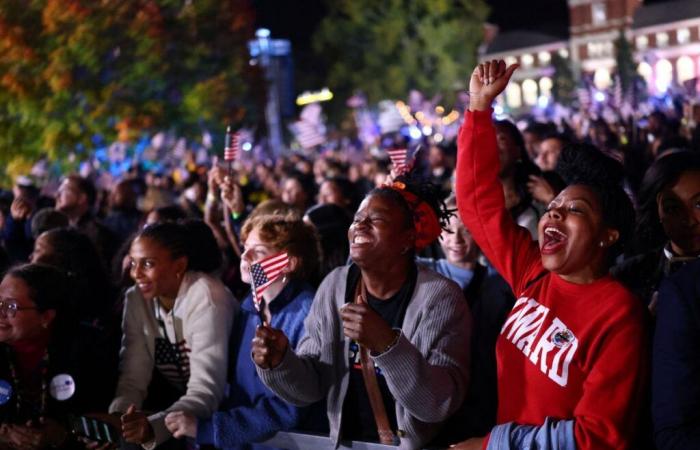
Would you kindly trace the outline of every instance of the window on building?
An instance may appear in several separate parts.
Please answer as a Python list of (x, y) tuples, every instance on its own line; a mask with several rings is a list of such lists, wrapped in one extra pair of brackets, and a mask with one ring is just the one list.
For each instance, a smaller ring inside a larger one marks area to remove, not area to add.
[(600, 68), (595, 71), (594, 76), (593, 82), (596, 88), (600, 90), (604, 90), (608, 88), (611, 84), (611, 78), (609, 70), (605, 68)]
[(509, 107), (514, 108), (520, 108), (522, 105), (522, 101), (521, 88), (517, 82), (510, 82), (507, 86), (505, 91), (506, 101)]
[(673, 68), (671, 63), (666, 59), (660, 59), (655, 66), (655, 86), (658, 92), (662, 93), (666, 92), (668, 88), (671, 84), (673, 77)]
[(547, 77), (544, 77), (539, 80), (539, 83), (540, 95), (548, 98), (551, 97), (551, 91), (553, 86), (553, 82), (551, 78)]
[(613, 56), (614, 48), (614, 46), (612, 42), (604, 42), (606, 43), (602, 43), (602, 56), (604, 56), (608, 57)]
[(600, 25), (605, 23), (607, 19), (606, 11), (606, 7), (605, 3), (595, 3), (591, 5), (592, 11), (592, 23), (595, 25)]
[(534, 80), (530, 79), (525, 79), (522, 84), (522, 94), (524, 103), (529, 106), (533, 106), (537, 103), (538, 93), (538, 88), (537, 84)]
[(668, 33), (664, 32), (660, 32), (656, 34), (656, 46), (659, 47), (666, 47), (668, 44), (669, 38)]
[(532, 66), (534, 62), (534, 57), (530, 54), (525, 54), (521, 56), (521, 60), (522, 64), (524, 67), (528, 67)]
[(551, 56), (549, 52), (545, 51), (543, 51), (538, 53), (538, 60), (541, 65), (545, 65), (549, 64), (551, 60)]
[(652, 77), (653, 73), (652, 67), (646, 62), (641, 62), (638, 66), (637, 71), (640, 76), (644, 79), (647, 85), (650, 85), (652, 81)]
[(690, 30), (687, 28), (680, 28), (682, 29), (678, 29), (676, 33), (677, 41), (680, 44), (685, 44), (689, 42), (690, 40)]
[(638, 50), (643, 50), (647, 49), (648, 45), (648, 40), (647, 36), (641, 35), (643, 36), (638, 36), (636, 39), (636, 46)]
[(688, 80), (695, 78), (696, 74), (694, 63), (690, 57), (686, 56), (682, 56), (677, 60), (676, 65), (676, 69), (678, 81), (682, 83)]

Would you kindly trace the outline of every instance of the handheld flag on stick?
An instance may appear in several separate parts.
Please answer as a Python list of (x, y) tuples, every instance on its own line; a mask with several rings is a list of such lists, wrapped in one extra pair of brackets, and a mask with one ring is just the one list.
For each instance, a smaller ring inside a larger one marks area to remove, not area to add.
[(395, 167), (395, 171), (400, 175), (408, 171), (409, 168), (407, 160), (408, 152), (407, 154), (407, 149), (403, 148), (404, 149), (397, 149), (387, 150), (392, 163)]
[(250, 267), (251, 281), (254, 305), (261, 319), (261, 323), (265, 323), (263, 311), (262, 294), (267, 288), (283, 274), (284, 269), (288, 266), (289, 259), (287, 252), (283, 252), (265, 258), (252, 264)]
[(234, 133), (231, 128), (231, 126), (228, 126), (226, 131), (225, 142), (224, 157), (224, 161), (228, 162), (229, 174), (230, 176), (232, 174), (232, 170), (233, 162), (236, 158), (240, 150), (239, 133)]

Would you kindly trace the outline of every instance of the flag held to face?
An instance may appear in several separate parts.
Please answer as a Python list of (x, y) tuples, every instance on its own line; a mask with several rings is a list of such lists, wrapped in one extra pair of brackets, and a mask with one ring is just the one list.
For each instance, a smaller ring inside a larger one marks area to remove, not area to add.
[(262, 293), (277, 279), (283, 274), (288, 265), (289, 259), (287, 252), (283, 252), (262, 259), (254, 263), (250, 267), (251, 280), (253, 287), (253, 299), (256, 310), (261, 311), (261, 307)]

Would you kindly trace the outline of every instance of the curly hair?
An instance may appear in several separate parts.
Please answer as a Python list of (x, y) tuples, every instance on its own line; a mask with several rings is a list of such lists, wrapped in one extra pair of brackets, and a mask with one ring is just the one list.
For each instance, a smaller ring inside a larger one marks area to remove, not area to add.
[(594, 146), (587, 144), (570, 144), (563, 149), (556, 166), (556, 171), (567, 185), (582, 185), (588, 187), (596, 194), (601, 206), (603, 223), (619, 232), (619, 239), (610, 249), (610, 256), (614, 257), (618, 255), (624, 250), (634, 225), (635, 213), (631, 200), (623, 188), (623, 181), (624, 173), (622, 164), (616, 160), (604, 154)]
[[(455, 215), (456, 209), (447, 207), (445, 203), (444, 195), (440, 187), (426, 180), (412, 172), (397, 177), (395, 181), (403, 184), (406, 190), (428, 204), (434, 212), (439, 222), (440, 228), (447, 229), (451, 217)], [(415, 225), (413, 212), (409, 204), (401, 194), (390, 186), (380, 186), (370, 191), (366, 196), (376, 195), (383, 196), (392, 199), (401, 206), (405, 213), (406, 219), (406, 226), (411, 227)]]
[(286, 251), (288, 255), (298, 258), (299, 262), (295, 270), (289, 275), (293, 278), (308, 281), (313, 284), (317, 281), (321, 251), (318, 236), (313, 226), (307, 224), (296, 215), (256, 215), (246, 220), (241, 231), (241, 240), (245, 241), (253, 230), (258, 230), (260, 238), (263, 242), (278, 251)]

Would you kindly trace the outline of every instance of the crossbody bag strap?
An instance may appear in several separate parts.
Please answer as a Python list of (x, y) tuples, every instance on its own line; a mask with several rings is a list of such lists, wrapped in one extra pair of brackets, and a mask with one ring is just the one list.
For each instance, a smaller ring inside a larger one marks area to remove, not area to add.
[[(378, 383), (374, 363), (369, 354), (369, 349), (363, 346), (358, 343), (360, 350), (362, 373), (367, 393), (377, 428), (379, 438), (381, 443), (387, 445), (394, 445), (395, 441), (394, 434), (391, 429), (384, 403)], [(355, 291), (355, 302), (359, 304), (366, 303), (366, 288), (360, 275)]]

